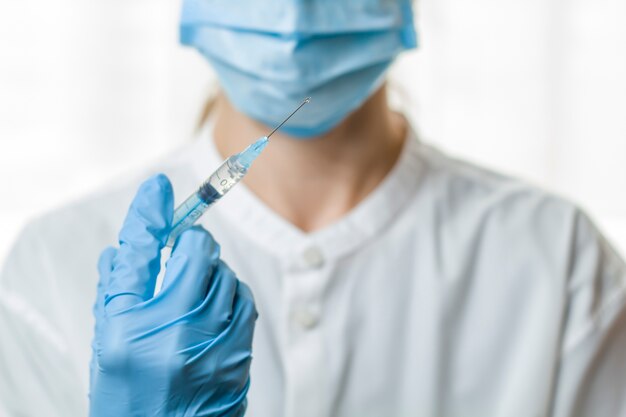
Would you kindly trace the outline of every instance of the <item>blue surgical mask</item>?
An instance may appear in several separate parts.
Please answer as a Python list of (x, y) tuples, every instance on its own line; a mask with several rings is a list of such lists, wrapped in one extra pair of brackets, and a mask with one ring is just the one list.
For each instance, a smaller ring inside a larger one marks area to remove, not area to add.
[(360, 106), (383, 82), (387, 70), (399, 52), (417, 46), (410, 0), (274, 0), (266, 2), (255, 0), (184, 0), (181, 22), (181, 42), (196, 48), (210, 61), (228, 98), (238, 110), (269, 126), (274, 126), (307, 96), (313, 97), (305, 111), (297, 113), (281, 130), (287, 134), (302, 138), (318, 136), (329, 131)]

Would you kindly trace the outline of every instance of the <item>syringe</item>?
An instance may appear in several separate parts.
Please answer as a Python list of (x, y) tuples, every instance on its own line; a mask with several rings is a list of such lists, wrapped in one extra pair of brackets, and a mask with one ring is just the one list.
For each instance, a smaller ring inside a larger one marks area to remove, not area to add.
[(191, 195), (180, 205), (175, 209), (170, 233), (167, 243), (167, 247), (172, 247), (178, 236), (185, 230), (189, 228), (207, 211), (209, 207), (220, 199), (246, 175), (253, 162), (257, 158), (268, 143), (269, 138), (301, 108), (311, 100), (309, 96), (288, 116), (267, 135), (258, 139), (243, 151), (228, 158), (202, 183), (197, 191)]

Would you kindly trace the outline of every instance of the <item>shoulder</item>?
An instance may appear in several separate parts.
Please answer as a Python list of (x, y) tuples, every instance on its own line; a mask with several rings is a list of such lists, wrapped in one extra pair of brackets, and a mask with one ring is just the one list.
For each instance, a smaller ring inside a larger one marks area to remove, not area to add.
[(42, 214), (30, 220), (23, 228), (5, 259), (0, 278), (0, 284), (4, 289), (32, 295), (35, 289), (43, 295), (68, 290), (73, 293), (77, 290), (83, 290), (90, 294), (96, 278), (96, 265), (99, 254), (107, 246), (115, 244), (117, 231), (129, 200), (132, 196), (133, 185), (130, 184), (107, 186), (100, 190), (77, 200)]
[(540, 268), (550, 276), (559, 277), (563, 280), (573, 279), (573, 270), (587, 260), (603, 257), (613, 263), (622, 262), (590, 218), (579, 206), (567, 199), (528, 183), (448, 156), (425, 144), (422, 153), (425, 166), (423, 186), (434, 217), (439, 238), (456, 253), (465, 253), (471, 247), (474, 259), (507, 261), (510, 268), (514, 265)]
[(475, 256), (482, 256), (495, 262), (507, 261), (511, 265), (523, 265), (541, 268), (552, 277), (559, 277), (571, 287), (588, 284), (595, 278), (594, 269), (601, 269), (613, 276), (624, 276), (624, 262), (582, 208), (567, 199), (517, 179), (485, 169), (464, 161), (452, 158), (428, 146), (424, 146), (423, 159), (426, 166), (424, 184), (432, 198), (433, 211), (436, 215), (441, 236), (460, 251), (464, 248), (471, 247), (475, 249)]
[(521, 180), (449, 156), (425, 144), (422, 152), (427, 174), (426, 185), (437, 196), (435, 200), (439, 210), (450, 215), (451, 219), (468, 219), (472, 218), (488, 223), (497, 222), (500, 227), (521, 228), (528, 232), (545, 230), (566, 229), (572, 227), (577, 218), (582, 217), (587, 218), (579, 207), (567, 199)]
[(19, 269), (45, 269), (47, 273), (74, 273), (87, 267), (94, 269), (99, 253), (107, 246), (117, 244), (117, 235), (133, 197), (140, 184), (151, 175), (160, 172), (168, 176), (176, 189), (187, 190), (191, 183), (195, 183), (193, 172), (189, 167), (194, 157), (194, 142), (160, 160), (155, 161), (111, 180), (87, 195), (31, 219), (21, 231), (5, 261), (6, 269), (16, 264), (16, 259), (29, 258), (19, 263)]

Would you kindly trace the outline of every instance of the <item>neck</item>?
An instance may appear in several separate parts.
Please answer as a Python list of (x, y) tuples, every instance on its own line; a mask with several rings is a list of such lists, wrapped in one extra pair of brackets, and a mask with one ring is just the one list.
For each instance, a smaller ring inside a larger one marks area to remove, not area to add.
[[(366, 101), (361, 107), (330, 132), (318, 137), (303, 140), (286, 136), (277, 131), (271, 138), (269, 145), (255, 162), (245, 180), (246, 186), (277, 214), (305, 232), (317, 230), (336, 221), (347, 213), (376, 188), (393, 167), (401, 151), (406, 134), (406, 120), (388, 108), (384, 86)], [(215, 142), (219, 153), (224, 157), (242, 150), (256, 138), (266, 135), (270, 129), (235, 110), (225, 97), (220, 97), (214, 132)]]

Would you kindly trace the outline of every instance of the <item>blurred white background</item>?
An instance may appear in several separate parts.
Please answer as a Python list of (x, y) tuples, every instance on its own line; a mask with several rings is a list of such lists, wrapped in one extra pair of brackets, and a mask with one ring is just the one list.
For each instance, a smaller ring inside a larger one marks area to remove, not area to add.
[[(520, 177), (573, 199), (589, 211), (612, 241), (626, 253), (626, 24), (626, 0), (422, 0), (417, 11), (421, 48), (402, 57), (391, 74), (397, 90), (404, 92), (409, 114), (424, 139), (456, 155)], [(80, 196), (135, 167), (164, 154), (191, 138), (203, 101), (214, 80), (206, 62), (194, 52), (177, 45), (178, 0), (27, 0), (0, 2), (0, 262), (18, 232), (29, 218)]]

